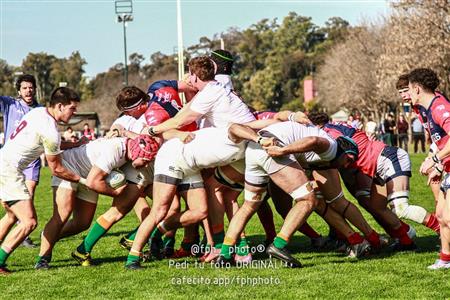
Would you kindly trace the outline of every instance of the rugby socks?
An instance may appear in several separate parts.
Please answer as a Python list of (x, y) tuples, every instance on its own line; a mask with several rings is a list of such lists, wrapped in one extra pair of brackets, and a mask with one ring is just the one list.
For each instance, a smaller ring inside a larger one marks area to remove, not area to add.
[(347, 238), (347, 240), (350, 245), (354, 245), (362, 243), (364, 240), (362, 236), (358, 233), (356, 232), (352, 234)]
[(400, 228), (389, 230), (388, 234), (394, 238), (397, 238), (402, 245), (409, 245), (413, 243), (413, 241), (408, 235), (409, 225), (401, 221), (400, 220), (401, 226), (398, 227)]
[(320, 234), (315, 231), (306, 221), (298, 230), (306, 236), (312, 239), (313, 238), (319, 238), (320, 236)]
[(90, 253), (92, 250), (94, 246), (98, 241), (109, 229), (113, 224), (113, 223), (107, 220), (102, 216), (100, 216), (96, 221), (92, 227), (88, 234), (83, 241), (77, 248), (77, 251), (84, 254), (86, 253)]
[(232, 238), (229, 237), (225, 237), (222, 244), (221, 249), (220, 255), (222, 256), (226, 259), (231, 259), (232, 253), (233, 255), (233, 251), (231, 248), (236, 244), (236, 240)]
[(199, 238), (194, 238), (184, 237), (181, 244), (181, 248), (186, 251), (191, 252), (191, 249), (194, 244), (196, 244), (196, 242), (198, 239)]
[(442, 252), (440, 252), (439, 256), (441, 261), (442, 261), (446, 263), (450, 263), (450, 254), (446, 254)]
[(367, 241), (370, 243), (373, 248), (377, 249), (381, 247), (381, 244), (379, 234), (374, 230), (372, 230), (372, 231), (369, 235), (365, 236)]
[(214, 247), (218, 249), (220, 249), (222, 246), (224, 242), (225, 235), (224, 230), (224, 224), (220, 224), (212, 226), (213, 237)]
[(131, 249), (127, 257), (126, 265), (132, 264), (132, 263), (140, 261), (141, 254), (142, 253), (133, 249)]
[(238, 240), (237, 245), (236, 254), (240, 256), (245, 256), (249, 254), (249, 245), (247, 240), (246, 239), (245, 235), (242, 235), (240, 239)]
[(436, 217), (435, 213), (431, 213), (429, 219), (425, 225), (427, 227), (431, 229), (439, 234), (440, 232), (440, 227), (438, 219)]
[(286, 247), (288, 243), (288, 239), (283, 236), (284, 235), (278, 234), (276, 238), (274, 240), (273, 244), (276, 248), (281, 249), (285, 248)]
[(4, 246), (3, 245), (0, 249), (0, 266), (5, 266), (6, 261), (9, 256), (11, 252), (11, 250)]
[(162, 239), (162, 236), (168, 231), (165, 227), (164, 221), (161, 221), (153, 231), (151, 235), (151, 239)]
[(125, 237), (125, 239), (132, 241), (134, 241), (135, 238), (138, 230), (139, 228), (139, 226), (137, 227), (132, 231), (128, 233)]
[(164, 248), (174, 248), (175, 242), (175, 237), (171, 236), (164, 236), (163, 240), (163, 244)]
[(44, 255), (40, 256), (38, 255), (36, 260), (36, 264), (37, 263), (42, 260), (44, 260), (48, 263), (50, 263), (52, 259), (52, 255), (51, 254), (49, 255)]

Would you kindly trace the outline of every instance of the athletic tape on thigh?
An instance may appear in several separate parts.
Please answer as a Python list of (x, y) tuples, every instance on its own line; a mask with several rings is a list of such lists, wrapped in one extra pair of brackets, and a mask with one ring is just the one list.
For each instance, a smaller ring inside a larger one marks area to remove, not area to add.
[(403, 198), (409, 199), (409, 191), (397, 191), (392, 193), (387, 196), (387, 201), (389, 202)]
[[(245, 201), (256, 202), (261, 202), (263, 201), (265, 196), (267, 192), (267, 190), (260, 194), (250, 191), (246, 189), (244, 191), (244, 197)], [(257, 197), (258, 195), (259, 197), (259, 198)]]
[(179, 192), (185, 191), (193, 189), (204, 188), (204, 183), (202, 182), (195, 182), (191, 183), (183, 183), (178, 185), (177, 190)]
[(308, 182), (297, 188), (297, 189), (290, 193), (290, 195), (293, 199), (294, 200), (298, 200), (303, 198), (313, 192), (314, 192), (314, 189), (312, 184), (309, 180)]
[(217, 181), (223, 185), (228, 187), (236, 191), (241, 192), (244, 188), (244, 186), (242, 184), (238, 183), (235, 182), (226, 176), (222, 171), (220, 167), (216, 167), (214, 173), (214, 177)]
[(348, 202), (345, 208), (342, 213), (342, 216), (345, 220), (345, 215), (347, 210), (351, 203), (349, 202)]
[(156, 174), (154, 177), (154, 182), (158, 182), (165, 183), (173, 185), (177, 185), (181, 180), (177, 178), (172, 177), (162, 174)]
[(370, 196), (370, 190), (359, 190), (355, 192), (355, 198), (362, 197), (366, 197)]
[(327, 200), (326, 198), (325, 202), (330, 204), (331, 203), (340, 198), (343, 196), (343, 191), (341, 191), (337, 196), (330, 200)]

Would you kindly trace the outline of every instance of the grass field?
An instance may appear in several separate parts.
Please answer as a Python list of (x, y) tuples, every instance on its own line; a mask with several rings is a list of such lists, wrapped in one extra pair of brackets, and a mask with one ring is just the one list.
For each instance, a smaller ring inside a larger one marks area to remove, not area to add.
[[(77, 265), (70, 256), (71, 251), (77, 246), (86, 233), (65, 239), (58, 243), (53, 253), (52, 269), (45, 271), (35, 271), (33, 267), (38, 249), (18, 248), (7, 262), (13, 274), (7, 277), (0, 277), (0, 299), (44, 299), (52, 298), (107, 299), (120, 298), (145, 299), (237, 298), (243, 299), (278, 298), (286, 299), (307, 298), (359, 299), (363, 298), (442, 299), (450, 299), (450, 271), (429, 271), (425, 268), (437, 258), (438, 237), (430, 230), (418, 224), (414, 224), (418, 234), (416, 242), (420, 248), (416, 253), (385, 253), (371, 258), (358, 261), (345, 258), (342, 254), (331, 252), (313, 252), (309, 244), (309, 240), (299, 234), (293, 238), (290, 248), (295, 255), (305, 266), (301, 269), (286, 269), (275, 263), (271, 265), (264, 254), (259, 256), (267, 264), (245, 269), (217, 269), (209, 265), (199, 265), (192, 259), (176, 261), (184, 264), (178, 268), (173, 265), (175, 261), (166, 260), (143, 264), (144, 270), (136, 272), (125, 271), (123, 267), (127, 252), (119, 247), (118, 242), (121, 236), (137, 225), (137, 218), (132, 213), (112, 229), (96, 246), (92, 255), (97, 266), (84, 268)], [(33, 241), (39, 241), (39, 235), (52, 211), (52, 205), (49, 170), (44, 168), (36, 197), (36, 206), (39, 219), (39, 225), (32, 235)], [(434, 210), (434, 203), (431, 193), (426, 186), (425, 178), (419, 176), (418, 167), (424, 155), (413, 155), (413, 176), (411, 186), (411, 202), (425, 207), (429, 210)], [(263, 231), (257, 217), (253, 217), (246, 230), (253, 245), (258, 245), (264, 240)], [(310, 224), (323, 234), (327, 235), (327, 226), (314, 215), (310, 219)], [(96, 213), (101, 214), (109, 207), (111, 200), (102, 196)], [(366, 213), (368, 219), (381, 233), (381, 230)], [(177, 232), (177, 246), (180, 242), (182, 231)], [(276, 224), (279, 229), (282, 221), (277, 217)]]

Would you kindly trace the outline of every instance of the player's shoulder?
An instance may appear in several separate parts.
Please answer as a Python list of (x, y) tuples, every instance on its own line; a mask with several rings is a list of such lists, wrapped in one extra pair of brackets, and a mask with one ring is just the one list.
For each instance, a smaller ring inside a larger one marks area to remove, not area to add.
[(15, 104), (17, 104), (15, 103), (19, 101), (16, 101), (16, 99), (10, 96), (0, 96), (0, 101), (4, 103), (5, 104), (10, 105)]

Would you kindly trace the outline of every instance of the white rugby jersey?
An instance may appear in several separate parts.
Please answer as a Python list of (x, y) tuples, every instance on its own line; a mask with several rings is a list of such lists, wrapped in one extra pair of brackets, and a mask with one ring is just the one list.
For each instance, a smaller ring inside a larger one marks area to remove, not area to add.
[(303, 138), (311, 136), (315, 136), (327, 139), (329, 141), (330, 145), (329, 149), (323, 153), (310, 152), (294, 154), (297, 159), (302, 165), (305, 163), (309, 164), (322, 161), (330, 161), (335, 158), (337, 149), (337, 142), (324, 131), (313, 125), (305, 125), (294, 122), (288, 121), (273, 124), (257, 132), (262, 136), (275, 136), (283, 146), (291, 144)]
[(11, 134), (8, 140), (0, 151), (0, 159), (5, 166), (16, 168), (20, 172), (24, 170), (31, 162), (39, 158), (42, 153), (49, 155), (57, 155), (62, 152), (60, 149), (61, 138), (57, 128), (57, 121), (50, 115), (45, 107), (38, 107), (25, 114), (15, 129)]
[(112, 138), (110, 139), (100, 138), (79, 147), (69, 149), (64, 151), (62, 155), (63, 164), (82, 177), (86, 178), (93, 165), (109, 174), (114, 169), (120, 167), (126, 163), (126, 138)]
[(120, 125), (126, 130), (136, 133), (140, 134), (143, 128), (146, 126), (145, 116), (144, 114), (138, 119), (128, 115), (123, 115), (114, 121), (112, 125)]
[(256, 120), (254, 116), (250, 111), (247, 105), (242, 101), (240, 97), (229, 88), (224, 87), (222, 84), (216, 81), (211, 81), (205, 86), (203, 90), (199, 91), (193, 99), (188, 104), (191, 110), (192, 110), (203, 115), (204, 122), (198, 122), (203, 127), (227, 127), (231, 123), (235, 123), (242, 124)]
[(188, 166), (194, 170), (214, 167), (219, 166), (227, 165), (233, 162), (244, 158), (246, 142), (243, 142), (236, 144), (229, 140), (228, 135), (228, 127), (220, 128), (212, 128), (206, 128), (195, 131), (195, 137), (191, 142), (184, 144), (182, 154)]

